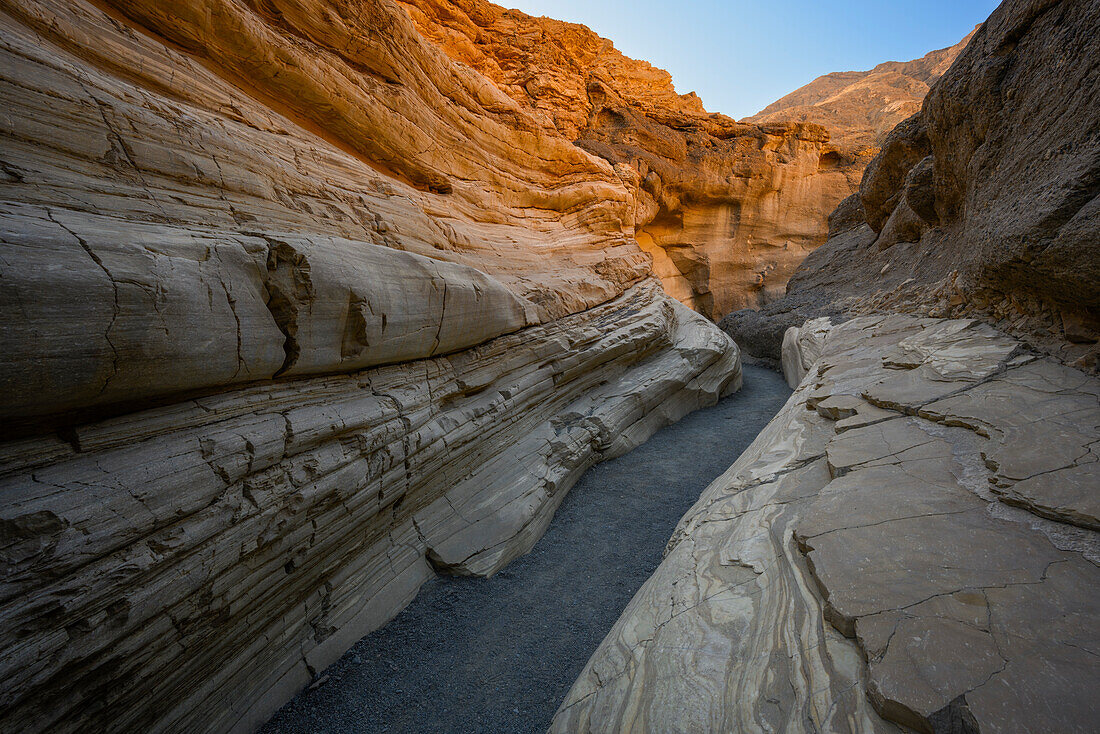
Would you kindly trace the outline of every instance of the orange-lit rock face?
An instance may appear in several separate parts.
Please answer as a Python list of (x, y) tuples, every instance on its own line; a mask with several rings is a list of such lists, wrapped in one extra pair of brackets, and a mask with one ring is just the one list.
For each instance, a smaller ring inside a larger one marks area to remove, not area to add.
[(822, 214), (857, 185), (858, 165), (828, 149), (828, 134), (819, 126), (802, 124), (765, 126), (743, 125), (720, 116), (698, 116), (662, 123), (620, 104), (605, 94), (598, 97), (605, 105), (577, 144), (612, 161), (635, 177), (634, 193), (638, 244), (654, 254), (654, 268), (669, 293), (712, 318), (739, 308), (758, 306), (781, 295), (788, 277), (807, 254), (822, 242)]
[[(43, 370), (22, 359), (18, 345), (8, 350), (11, 370), (4, 416), (40, 415), (288, 374), (316, 373), (421, 357), (447, 349), (447, 334), (433, 346), (446, 281), (452, 300), (465, 289), (483, 312), (480, 326), (451, 347), (593, 307), (618, 295), (649, 273), (648, 259), (628, 237), (632, 197), (610, 165), (540, 125), (482, 76), (451, 60), (419, 36), (404, 12), (384, 0), (369, 0), (315, 14), (289, 0), (264, 3), (265, 12), (231, 2), (173, 3), (120, 0), (110, 8), (117, 21), (87, 3), (29, 2), (10, 5), (4, 23), (7, 122), (5, 131), (6, 199), (20, 203), (6, 221), (18, 224), (21, 251), (41, 261), (5, 276), (13, 303), (42, 303), (10, 326), (9, 344), (34, 345), (65, 369)], [(322, 308), (301, 295), (278, 296), (279, 280), (288, 274), (303, 281), (306, 263), (314, 293), (332, 292)], [(397, 271), (423, 286), (426, 307), (405, 309)], [(81, 270), (46, 270), (71, 252), (89, 266)], [(388, 280), (377, 277), (380, 262), (403, 262)], [(85, 302), (80, 318), (59, 317), (72, 302)], [(286, 328), (293, 327), (296, 353), (283, 355)], [(389, 312), (384, 340), (378, 314), (382, 301)], [(56, 305), (38, 299), (41, 293), (56, 294)], [(272, 312), (264, 301), (271, 293), (279, 307)], [(40, 272), (43, 282), (27, 280), (27, 272)], [(94, 251), (102, 268), (80, 250)]]
[(827, 213), (856, 189), (866, 156), (836, 150), (821, 126), (797, 124), (742, 125), (722, 115), (707, 113), (696, 94), (677, 95), (667, 72), (621, 55), (610, 42), (582, 26), (503, 9), (483, 0), (407, 0), (402, 3), (422, 33), (453, 58), (481, 72), (549, 129), (554, 129), (584, 149), (613, 163), (633, 198), (630, 217), (638, 244), (653, 257), (653, 269), (669, 294), (708, 316), (716, 317), (734, 309), (759, 305), (782, 294), (787, 279), (802, 258), (825, 239)]
[(537, 18), (481, 0), (397, 0), (411, 15), (421, 33), (441, 47), (450, 57), (481, 72), (520, 105), (533, 112), (544, 125), (559, 130), (567, 139), (576, 140), (594, 112), (587, 86), (594, 79), (614, 90), (638, 108), (706, 115), (700, 99), (695, 94), (677, 95), (669, 73), (644, 61), (635, 60), (621, 54), (610, 41), (595, 34), (585, 26), (544, 17)]

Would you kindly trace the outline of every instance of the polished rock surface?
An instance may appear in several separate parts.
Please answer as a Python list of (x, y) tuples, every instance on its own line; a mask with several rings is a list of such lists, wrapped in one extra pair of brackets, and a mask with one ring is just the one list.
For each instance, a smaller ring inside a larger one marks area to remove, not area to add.
[[(759, 730), (892, 731), (899, 725), (922, 731), (1093, 731), (1100, 631), (1100, 537), (1095, 528), (1094, 446), (1100, 441), (1100, 386), (1096, 379), (1031, 352), (980, 322), (882, 315), (861, 317), (827, 329), (821, 351), (790, 401), (733, 466), (707, 489), (673, 534), (663, 563), (638, 593), (590, 661), (556, 715), (553, 731), (634, 731)], [(1038, 485), (1036, 477), (1067, 477)]]
[(0, 658), (0, 731), (251, 731), (357, 640), (392, 617), (436, 573), (490, 575), (532, 547), (575, 480), (593, 463), (628, 452), (659, 428), (737, 389), (740, 377), (737, 347), (708, 321), (664, 294), (633, 234), (631, 192), (611, 165), (543, 125), (484, 76), (444, 55), (391, 0), (348, 3), (30, 0), (4, 4), (0, 13), (0, 282), (0, 304), (13, 316), (0, 323)]

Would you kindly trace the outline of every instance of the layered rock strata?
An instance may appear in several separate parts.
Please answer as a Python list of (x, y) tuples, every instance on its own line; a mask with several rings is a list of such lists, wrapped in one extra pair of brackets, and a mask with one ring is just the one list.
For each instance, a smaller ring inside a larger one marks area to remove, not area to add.
[(809, 332), (825, 338), (788, 340), (789, 362), (803, 364), (802, 344), (821, 350), (793, 397), (749, 448), (681, 520), (659, 568), (640, 590), (592, 658), (557, 713), (553, 731), (707, 731), (732, 730), (897, 731), (899, 726), (926, 732), (1092, 731), (1100, 622), (1100, 535), (1096, 489), (1100, 484), (1100, 381), (1024, 349), (1018, 342), (978, 322), (891, 315), (861, 317), (831, 328), (815, 323)]
[(90, 728), (206, 731), (251, 730), (358, 639), (396, 613), (435, 571), (488, 575), (532, 546), (573, 482), (594, 461), (626, 452), (657, 429), (740, 385), (735, 356), (724, 336), (648, 283), (596, 309), (491, 341), (455, 355), (341, 375), (256, 386), (75, 427), (68, 444), (52, 437), (5, 444), (0, 485), (4, 504), (3, 671), (2, 722), (24, 731), (76, 731)]
[(0, 173), (5, 181), (0, 203), (0, 300), (12, 316), (0, 325), (3, 434), (0, 440), (0, 665), (0, 730), (249, 731), (359, 638), (397, 612), (435, 571), (489, 575), (533, 544), (576, 477), (594, 461), (624, 452), (662, 425), (739, 387), (738, 351), (728, 337), (662, 292), (631, 232), (632, 195), (613, 168), (544, 125), (478, 73), (453, 61), (420, 36), (404, 11), (387, 0), (342, 4), (114, 1), (106, 2), (0, 1)]
[(781, 296), (787, 279), (806, 255), (825, 240), (827, 213), (855, 189), (871, 154), (834, 146), (826, 129), (811, 123), (773, 122), (764, 125), (740, 123), (719, 114), (708, 114), (696, 94), (677, 95), (667, 72), (622, 55), (612, 44), (583, 26), (508, 10), (481, 0), (409, 0), (403, 3), (421, 31), (454, 59), (481, 72), (547, 128), (561, 133), (584, 149), (611, 162), (632, 196), (632, 221), (639, 244), (652, 256), (655, 270), (669, 294), (712, 318), (742, 307), (755, 307)]
[(1006, 0), (984, 23), (947, 73), (933, 86), (920, 112), (894, 128), (866, 172), (857, 195), (846, 201), (832, 214), (829, 242), (809, 256), (789, 282), (786, 298), (757, 313), (734, 314), (724, 325), (748, 349), (776, 360), (784, 329), (816, 316), (895, 310), (935, 316), (979, 316), (1061, 360), (1088, 369), (1096, 369), (1100, 334), (1100, 255), (1096, 234), (1099, 229), (1100, 150), (1095, 125), (1100, 118), (1100, 46), (1095, 31), (1100, 23), (1100, 6), (1086, 0)]

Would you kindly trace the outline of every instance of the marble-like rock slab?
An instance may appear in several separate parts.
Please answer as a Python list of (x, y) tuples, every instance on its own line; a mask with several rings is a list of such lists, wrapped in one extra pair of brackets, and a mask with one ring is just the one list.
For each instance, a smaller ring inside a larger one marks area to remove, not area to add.
[(925, 732), (1093, 732), (1096, 691), (1100, 689), (1100, 535), (1095, 528), (1094, 448), (1100, 441), (1096, 379), (1026, 352), (1022, 346), (981, 324), (893, 315), (860, 318), (829, 328), (819, 355), (785, 407), (723, 477), (713, 483), (680, 523), (661, 566), (637, 594), (560, 706), (552, 731), (886, 731), (896, 725)]

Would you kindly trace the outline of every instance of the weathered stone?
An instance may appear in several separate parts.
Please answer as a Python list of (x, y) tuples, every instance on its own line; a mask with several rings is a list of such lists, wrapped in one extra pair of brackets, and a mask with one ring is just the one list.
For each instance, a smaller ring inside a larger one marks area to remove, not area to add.
[[(5, 718), (29, 729), (67, 730), (96, 723), (212, 730), (254, 726), (362, 635), (384, 622), (405, 604), (434, 570), (489, 574), (532, 546), (574, 480), (599, 458), (624, 453), (659, 427), (738, 386), (735, 354), (726, 338), (678, 303), (673, 308), (652, 282), (592, 311), (488, 342), (467, 353), (339, 376), (255, 387), (76, 428), (75, 441), (82, 449), (40, 465), (25, 445), (3, 465), (4, 524), (8, 538), (0, 613), (5, 621)], [(131, 685), (103, 690), (105, 665), (136, 674)], [(102, 708), (87, 707), (93, 692)]]
[(856, 410), (856, 414), (848, 417), (840, 418), (836, 421), (835, 429), (838, 434), (850, 430), (881, 422), (897, 416), (895, 412), (878, 408), (862, 400)]
[[(403, 4), (421, 32), (454, 59), (481, 72), (545, 126), (611, 163), (633, 196), (632, 217), (638, 243), (653, 259), (653, 269), (670, 295), (713, 319), (737, 308), (758, 306), (781, 296), (788, 278), (804, 257), (825, 240), (828, 212), (858, 188), (859, 176), (873, 152), (853, 147), (838, 149), (823, 126), (809, 122), (740, 123), (719, 114), (708, 114), (697, 94), (677, 94), (667, 72), (622, 55), (612, 44), (583, 26), (509, 10), (481, 0), (404, 0)], [(878, 100), (887, 108), (894, 100)]]
[[(855, 319), (830, 328), (819, 356), (787, 405), (727, 473), (712, 484), (680, 523), (662, 565), (638, 593), (590, 661), (557, 713), (552, 731), (748, 729), (793, 726), (832, 731), (891, 730), (891, 722), (920, 731), (1089, 731), (1094, 723), (1090, 694), (1100, 683), (1094, 661), (1100, 646), (1100, 597), (1091, 591), (1100, 580), (1100, 535), (1086, 521), (1097, 484), (1088, 485), (1093, 460), (1039, 476), (1082, 472), (1044, 504), (1021, 499), (1041, 494), (1021, 468), (1063, 463), (1042, 455), (1063, 434), (1067, 445), (1090, 446), (1098, 442), (1097, 379), (1023, 352), (1020, 344), (976, 323), (882, 315)], [(1015, 443), (1024, 425), (1033, 431), (1034, 453)], [(947, 387), (950, 397), (923, 403)], [(1006, 474), (990, 456), (1016, 468)]]
[(1100, 498), (1098, 476), (1100, 456), (1095, 452), (1097, 427), (1100, 423), (1100, 392), (1094, 380), (1071, 368), (1040, 359), (1012, 367), (997, 377), (960, 394), (920, 407), (921, 414), (947, 424), (966, 426), (995, 440), (983, 457), (994, 472), (995, 481), (992, 490), (1014, 504), (1019, 504), (1047, 517), (1096, 529)]
[(809, 368), (820, 356), (822, 346), (831, 326), (829, 318), (818, 318), (799, 327), (789, 327), (783, 337), (781, 364), (785, 378), (792, 389), (797, 388)]
[(868, 165), (860, 187), (860, 207), (849, 203), (826, 244), (813, 251), (789, 280), (786, 298), (764, 307), (765, 316), (776, 315), (783, 324), (764, 318), (732, 317), (728, 331), (741, 343), (768, 343), (766, 338), (740, 335), (747, 330), (787, 328), (792, 322), (840, 312), (847, 316), (890, 310), (930, 316), (977, 317), (1062, 361), (1095, 371), (1094, 328), (1100, 315), (1100, 258), (1095, 247), (1100, 210), (1096, 196), (1100, 172), (1100, 146), (1091, 131), (1099, 110), (1100, 90), (1091, 62), (1100, 52), (1100, 41), (1094, 31), (1100, 21), (1100, 6), (1089, 0), (1005, 0), (979, 28), (951, 66), (931, 87), (919, 111), (889, 133), (878, 156)]
[(363, 635), (387, 622), (435, 572), (491, 574), (533, 545), (576, 478), (593, 462), (628, 451), (660, 427), (740, 386), (738, 351), (727, 335), (663, 293), (633, 235), (633, 195), (613, 168), (546, 126), (470, 67), (454, 62), (421, 36), (404, 10), (387, 0), (342, 4), (29, 0), (5, 4), (0, 19), (0, 169), (5, 188), (0, 211), (0, 300), (12, 317), (2, 322), (0, 442), (0, 731), (250, 731)]

